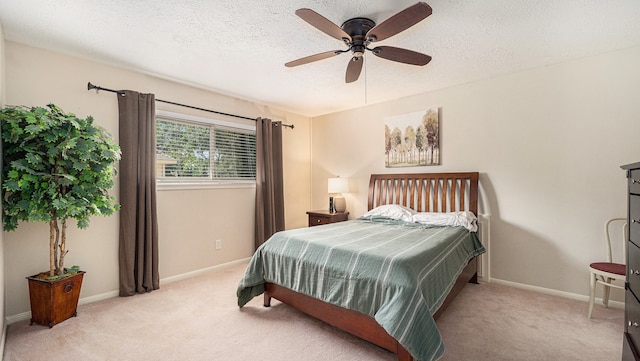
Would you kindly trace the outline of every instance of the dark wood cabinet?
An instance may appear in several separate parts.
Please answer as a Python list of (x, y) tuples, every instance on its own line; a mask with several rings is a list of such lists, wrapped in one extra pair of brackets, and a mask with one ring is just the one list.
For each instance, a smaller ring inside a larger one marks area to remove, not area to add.
[(349, 212), (335, 213), (337, 212), (331, 213), (329, 211), (319, 210), (313, 211), (307, 211), (308, 217), (308, 226), (314, 226), (333, 223), (344, 221), (348, 219)]
[(629, 336), (626, 332), (624, 335), (623, 344), (623, 349), (622, 360), (639, 360), (640, 356), (639, 357), (635, 348), (631, 346), (632, 342)]
[(638, 350), (640, 350), (640, 162), (631, 164), (620, 167), (625, 170), (628, 183), (628, 212), (627, 216), (628, 230), (627, 273), (625, 285), (625, 332), (623, 338), (623, 350), (622, 361), (640, 361)]

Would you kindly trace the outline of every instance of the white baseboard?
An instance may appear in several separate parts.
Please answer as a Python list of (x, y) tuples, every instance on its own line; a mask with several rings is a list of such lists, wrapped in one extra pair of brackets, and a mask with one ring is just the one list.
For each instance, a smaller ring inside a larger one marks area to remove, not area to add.
[[(492, 278), (491, 273), (491, 214), (478, 214), (478, 235), (482, 243), (486, 250), (486, 252), (480, 256), (478, 274), (479, 279), (485, 282), (498, 284), (502, 285), (526, 290), (565, 298), (587, 302), (589, 301), (589, 296), (560, 291), (541, 287), (524, 284), (498, 279)], [(609, 307), (620, 309), (624, 309), (624, 302), (609, 300)], [(595, 302), (602, 305), (602, 298), (596, 298)]]
[(0, 337), (0, 358), (1, 360), (4, 354), (4, 350), (6, 341), (7, 325), (7, 322), (5, 322), (3, 326), (2, 333)]
[(219, 265), (213, 266), (198, 270), (181, 274), (179, 275), (168, 277), (160, 280), (160, 284), (166, 284), (190, 278), (196, 276), (210, 273), (216, 271), (234, 266), (243, 263), (248, 262), (251, 258), (245, 258), (230, 262)]
[[(485, 276), (479, 275), (480, 280), (490, 283), (551, 295), (586, 302), (590, 299), (587, 295), (583, 295), (535, 286), (509, 281), (489, 277), (491, 272), (486, 272)], [(170, 283), (209, 273), (230, 267), (249, 261), (250, 258), (245, 258), (223, 264), (210, 267), (178, 275), (165, 278), (160, 280), (161, 285)], [(31, 311), (22, 313), (6, 317), (6, 321), (1, 340), (0, 351), (4, 347), (4, 343), (7, 325), (17, 322), (31, 319)], [(119, 291), (116, 290), (96, 295), (82, 298), (79, 301), (79, 305), (82, 305), (111, 298), (118, 297)], [(624, 302), (609, 300), (609, 306), (618, 309), (624, 309)], [(596, 298), (596, 303), (602, 304), (602, 298)]]
[[(556, 296), (585, 302), (589, 302), (589, 296), (583, 295), (551, 289), (508, 281), (494, 278), (491, 278), (487, 283), (491, 283), (526, 290), (544, 294)], [(619, 309), (624, 309), (625, 302), (609, 300), (609, 307)], [(602, 298), (596, 298), (595, 301), (596, 304), (602, 304)]]
[(31, 317), (31, 313), (30, 311), (28, 312), (24, 312), (19, 314), (7, 316), (6, 318), (6, 322), (8, 325), (21, 321), (25, 320), (29, 320)]
[[(251, 258), (245, 258), (230, 262), (182, 274), (161, 279), (160, 282), (161, 285), (170, 283), (190, 278), (196, 276), (210, 273), (216, 271), (234, 266), (241, 263), (248, 262)], [(77, 304), (82, 305), (100, 301), (120, 296), (118, 290), (115, 290), (95, 295), (80, 298)], [(12, 324), (17, 322), (31, 319), (31, 312), (29, 311), (6, 317), (6, 324)], [(4, 332), (3, 334), (3, 342), (4, 340)]]

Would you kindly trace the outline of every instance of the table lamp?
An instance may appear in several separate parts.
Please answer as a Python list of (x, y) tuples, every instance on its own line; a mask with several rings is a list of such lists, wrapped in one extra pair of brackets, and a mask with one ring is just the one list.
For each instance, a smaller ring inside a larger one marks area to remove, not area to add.
[(349, 193), (349, 185), (348, 178), (334, 177), (336, 178), (328, 178), (328, 193), (335, 194), (334, 198), (334, 208), (337, 213), (342, 213), (346, 211), (346, 203), (342, 193)]

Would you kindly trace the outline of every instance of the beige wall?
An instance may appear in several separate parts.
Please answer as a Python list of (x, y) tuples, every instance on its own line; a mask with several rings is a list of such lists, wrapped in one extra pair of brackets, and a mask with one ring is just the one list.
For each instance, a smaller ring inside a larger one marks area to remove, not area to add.
[[(366, 212), (368, 178), (370, 173), (477, 171), (481, 173), (481, 213), (491, 214), (491, 277), (512, 283), (583, 296), (588, 294), (588, 263), (605, 257), (602, 226), (606, 219), (613, 216), (626, 216), (626, 178), (619, 166), (640, 160), (640, 101), (640, 47), (540, 68), (320, 117), (312, 119), (312, 207), (325, 208), (327, 203), (326, 178), (337, 174), (351, 178), (352, 193), (346, 195), (347, 206), (353, 218)], [(384, 168), (384, 117), (424, 110), (433, 107), (441, 107), (441, 166), (412, 168)]]
[[(113, 89), (127, 89), (155, 93), (157, 98), (250, 117), (267, 117), (295, 125), (295, 129), (283, 129), (286, 215), (287, 229), (306, 225), (306, 212), (310, 204), (310, 122), (308, 118), (240, 99), (73, 57), (12, 43), (6, 41), (6, 103), (12, 105), (43, 105), (53, 101), (65, 110), (83, 116), (91, 115), (117, 139), (118, 135), (116, 95), (112, 93), (87, 91), (87, 82)], [(160, 279), (172, 278), (250, 256), (253, 252), (253, 224), (255, 187), (196, 190), (158, 190), (158, 209), (160, 241)], [(81, 300), (114, 293), (118, 288), (118, 217), (94, 217), (88, 230), (79, 230), (72, 226), (69, 231), (69, 252), (66, 264), (77, 264), (87, 271), (81, 294)], [(48, 227), (44, 224), (21, 224), (17, 231), (4, 233), (4, 249), (6, 261), (7, 316), (24, 315), (29, 309), (27, 284), (24, 277), (47, 269), (48, 260)], [(211, 114), (194, 111), (157, 102), (157, 109), (207, 116)], [(215, 239), (223, 240), (222, 250), (215, 250)], [(230, 121), (239, 121), (234, 118), (226, 118)]]

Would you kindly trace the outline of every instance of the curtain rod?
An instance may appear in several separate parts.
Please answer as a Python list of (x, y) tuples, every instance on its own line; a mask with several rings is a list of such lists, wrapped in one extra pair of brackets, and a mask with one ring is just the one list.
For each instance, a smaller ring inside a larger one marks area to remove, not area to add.
[[(246, 117), (238, 115), (221, 112), (212, 110), (179, 103), (158, 99), (156, 97), (155, 101), (174, 105), (193, 109), (222, 115), (244, 119), (257, 121), (257, 119), (253, 118)], [(125, 95), (124, 91), (120, 91), (101, 87), (88, 82), (87, 86), (87, 90), (95, 89), (97, 94), (101, 90), (115, 93), (119, 95)], [(282, 123), (282, 126), (294, 129), (294, 125), (291, 125)]]

